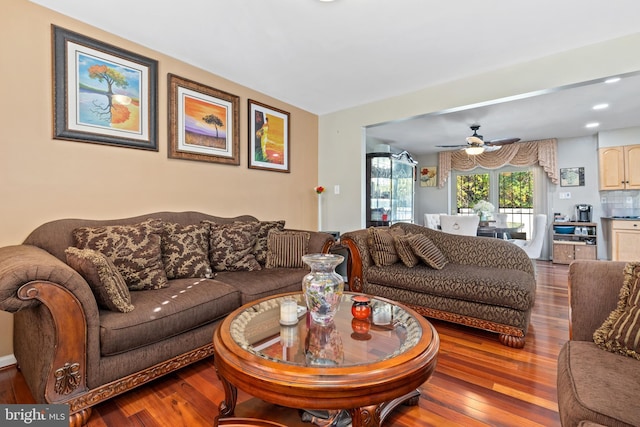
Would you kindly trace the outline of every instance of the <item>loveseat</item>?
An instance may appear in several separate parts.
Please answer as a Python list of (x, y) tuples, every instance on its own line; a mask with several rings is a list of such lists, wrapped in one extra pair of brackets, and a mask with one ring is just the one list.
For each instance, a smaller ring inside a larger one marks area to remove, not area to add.
[(351, 290), (389, 298), (403, 303), (425, 316), (496, 332), (502, 344), (515, 348), (523, 348), (536, 293), (536, 284), (533, 264), (523, 250), (507, 241), (493, 238), (455, 235), (410, 223), (398, 223), (388, 227), (363, 229), (344, 233), (341, 237), (341, 244), (349, 248), (349, 285)]
[(159, 212), (130, 218), (111, 220), (62, 219), (46, 223), (35, 229), (21, 245), (0, 248), (0, 309), (14, 314), (14, 354), (33, 396), (38, 403), (62, 403), (70, 405), (71, 426), (83, 425), (89, 419), (92, 406), (177, 369), (212, 355), (212, 338), (215, 327), (226, 315), (244, 303), (274, 294), (299, 290), (303, 276), (308, 272), (300, 260), (302, 252), (327, 252), (335, 240), (327, 233), (284, 229), (284, 221), (259, 221), (251, 216), (223, 218), (196, 212)]
[(560, 420), (564, 427), (571, 427), (587, 425), (620, 426), (640, 426), (640, 343), (640, 325), (637, 317), (640, 310), (640, 263), (629, 263), (614, 261), (575, 260), (569, 267), (570, 338), (563, 346), (558, 357), (557, 374), (557, 389)]

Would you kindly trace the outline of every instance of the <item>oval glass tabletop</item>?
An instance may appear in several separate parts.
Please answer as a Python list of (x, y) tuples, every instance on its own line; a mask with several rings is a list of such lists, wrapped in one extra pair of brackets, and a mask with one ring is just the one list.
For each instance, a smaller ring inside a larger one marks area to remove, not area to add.
[[(371, 315), (366, 319), (361, 320), (353, 317), (351, 310), (353, 296), (360, 294), (346, 293), (342, 297), (341, 304), (333, 321), (326, 325), (319, 324), (313, 321), (307, 312), (303, 294), (292, 294), (272, 298), (250, 306), (237, 315), (231, 322), (230, 329), (232, 339), (245, 350), (260, 357), (278, 362), (303, 366), (328, 367), (347, 367), (374, 363), (394, 357), (414, 347), (422, 338), (422, 329), (418, 321), (406, 310), (388, 300), (371, 297)], [(280, 320), (280, 304), (287, 298), (296, 300), (298, 308), (298, 320), (291, 325), (281, 325)]]

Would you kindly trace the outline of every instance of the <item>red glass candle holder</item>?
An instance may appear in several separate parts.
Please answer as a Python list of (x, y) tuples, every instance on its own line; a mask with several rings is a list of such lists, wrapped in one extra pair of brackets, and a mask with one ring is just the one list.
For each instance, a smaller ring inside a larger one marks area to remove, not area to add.
[(354, 318), (362, 320), (364, 319), (368, 319), (371, 313), (370, 298), (366, 296), (362, 295), (357, 295), (352, 297), (352, 305), (351, 312)]

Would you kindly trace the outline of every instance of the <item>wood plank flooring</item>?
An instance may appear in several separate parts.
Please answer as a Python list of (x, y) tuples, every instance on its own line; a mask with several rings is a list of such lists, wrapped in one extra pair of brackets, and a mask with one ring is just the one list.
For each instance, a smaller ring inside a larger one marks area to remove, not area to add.
[[(551, 427), (560, 425), (557, 409), (556, 384), (556, 370), (557, 356), (562, 345), (568, 338), (567, 266), (537, 261), (537, 297), (526, 344), (523, 350), (511, 349), (500, 344), (495, 334), (437, 321), (432, 322), (440, 334), (441, 344), (436, 371), (430, 380), (421, 387), (421, 396), (417, 407), (400, 406), (388, 417), (385, 426), (409, 427), (446, 426), (538, 426)], [(211, 426), (224, 393), (215, 373), (212, 360), (204, 360), (95, 407), (88, 427), (144, 426), (149, 427), (180, 426), (190, 427)], [(297, 412), (260, 402), (240, 390), (237, 415), (284, 419), (289, 427), (298, 424)], [(0, 403), (34, 403), (20, 373), (13, 366), (0, 371)]]

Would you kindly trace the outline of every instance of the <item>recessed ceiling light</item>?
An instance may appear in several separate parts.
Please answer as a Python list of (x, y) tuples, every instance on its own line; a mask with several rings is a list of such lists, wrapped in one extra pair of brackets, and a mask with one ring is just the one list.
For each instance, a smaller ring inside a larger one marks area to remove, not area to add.
[(599, 123), (595, 122), (591, 123), (589, 123), (584, 127), (589, 128), (594, 128), (599, 126)]
[(609, 78), (605, 80), (605, 83), (614, 83), (620, 81), (620, 77), (611, 77), (613, 78)]
[(602, 104), (597, 104), (592, 107), (593, 110), (600, 110), (605, 109), (609, 107), (609, 104), (605, 103), (600, 103)]

